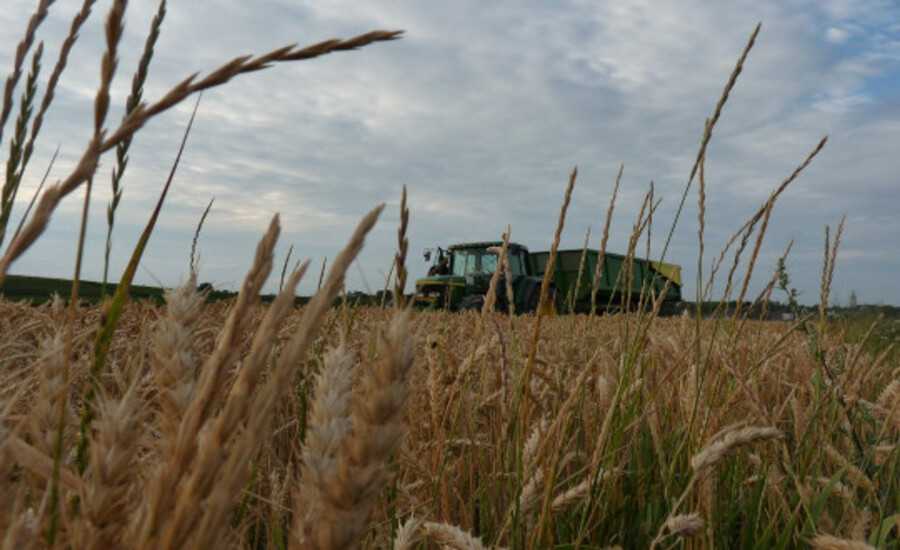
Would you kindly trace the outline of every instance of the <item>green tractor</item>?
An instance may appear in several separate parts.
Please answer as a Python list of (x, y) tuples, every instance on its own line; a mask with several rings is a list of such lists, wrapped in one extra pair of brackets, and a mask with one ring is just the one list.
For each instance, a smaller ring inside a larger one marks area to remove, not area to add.
[[(420, 309), (460, 311), (471, 310), (481, 310), (490, 287), (490, 281), (497, 267), (502, 242), (479, 242), (450, 245), (447, 249), (426, 250), (424, 260), (433, 262), (427, 277), (416, 281), (415, 306)], [(510, 243), (507, 248), (515, 311), (521, 313), (536, 312), (540, 301), (542, 277), (532, 273), (528, 249), (522, 245)], [(502, 276), (496, 287), (498, 311), (508, 311), (507, 284)], [(551, 303), (555, 303), (557, 294), (555, 286), (551, 285), (549, 292)]]

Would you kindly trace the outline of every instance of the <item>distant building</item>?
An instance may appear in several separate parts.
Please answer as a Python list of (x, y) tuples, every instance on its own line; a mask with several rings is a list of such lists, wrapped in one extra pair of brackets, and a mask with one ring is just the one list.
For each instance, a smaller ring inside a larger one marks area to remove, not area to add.
[(851, 291), (851, 293), (849, 299), (848, 307), (851, 309), (855, 309), (857, 306), (857, 297), (855, 293), (855, 291)]

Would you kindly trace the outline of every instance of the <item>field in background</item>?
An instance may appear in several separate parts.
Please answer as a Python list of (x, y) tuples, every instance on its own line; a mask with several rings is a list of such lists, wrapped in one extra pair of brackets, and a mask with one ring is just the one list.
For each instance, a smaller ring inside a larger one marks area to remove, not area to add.
[[(9, 275), (0, 288), (0, 292), (7, 301), (29, 301), (36, 305), (52, 300), (54, 294), (63, 297), (71, 296), (72, 280), (41, 277)], [(130, 285), (129, 294), (132, 299), (153, 299), (161, 304), (163, 296), (163, 289), (156, 287), (137, 285)], [(100, 303), (102, 283), (89, 281), (80, 281), (80, 298), (90, 303)], [(116, 285), (110, 285), (108, 290), (110, 295), (116, 291)]]

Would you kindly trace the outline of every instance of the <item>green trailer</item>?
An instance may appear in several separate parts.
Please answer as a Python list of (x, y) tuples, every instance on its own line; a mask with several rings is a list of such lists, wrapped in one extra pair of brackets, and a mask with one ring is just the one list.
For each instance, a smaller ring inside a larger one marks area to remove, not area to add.
[[(592, 305), (592, 294), (599, 261), (600, 269), (594, 302), (599, 311), (616, 311), (624, 308), (633, 309), (642, 304), (652, 304), (656, 298), (663, 297), (663, 313), (672, 313), (681, 299), (681, 269), (678, 265), (663, 263), (611, 253), (602, 254), (595, 249), (558, 250), (551, 279), (557, 288), (561, 310), (569, 312), (590, 312)], [(547, 252), (532, 252), (529, 256), (531, 273), (544, 273), (551, 253)]]

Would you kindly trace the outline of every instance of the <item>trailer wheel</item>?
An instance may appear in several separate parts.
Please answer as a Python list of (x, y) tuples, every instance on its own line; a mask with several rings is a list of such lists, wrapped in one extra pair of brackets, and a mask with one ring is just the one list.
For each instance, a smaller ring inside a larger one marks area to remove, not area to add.
[(483, 307), (484, 303), (484, 297), (480, 295), (470, 295), (463, 298), (460, 302), (458, 307), (459, 311), (481, 311)]
[[(541, 289), (540, 285), (536, 285), (528, 298), (526, 304), (525, 313), (537, 314), (540, 300)], [(555, 314), (561, 312), (562, 310), (557, 289), (554, 285), (550, 285), (548, 289), (548, 304), (549, 312)]]

